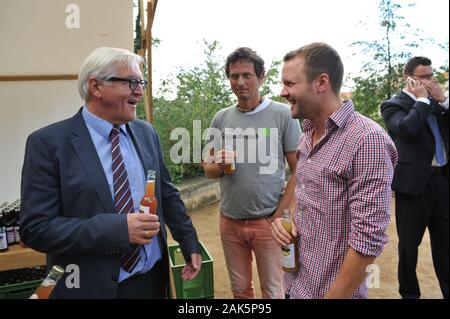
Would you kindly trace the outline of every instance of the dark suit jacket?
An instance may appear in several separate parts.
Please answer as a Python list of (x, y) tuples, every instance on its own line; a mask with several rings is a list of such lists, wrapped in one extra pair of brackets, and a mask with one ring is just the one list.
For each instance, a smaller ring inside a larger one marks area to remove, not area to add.
[[(101, 164), (80, 110), (74, 117), (51, 125), (32, 133), (27, 140), (22, 174), (21, 193), (21, 238), (29, 247), (47, 254), (47, 267), (56, 264), (64, 267), (73, 264), (80, 268), (80, 288), (67, 289), (65, 279), (71, 273), (66, 273), (53, 292), (52, 297), (59, 298), (115, 298), (116, 296), (122, 254), (130, 249), (126, 216), (114, 213), (112, 196)], [(195, 230), (177, 190), (171, 183), (169, 174), (164, 164), (160, 141), (154, 128), (148, 123), (137, 120), (127, 124), (127, 128), (145, 170), (153, 169), (157, 172), (156, 181), (156, 192), (161, 229), (159, 233), (164, 262), (168, 266), (166, 232), (164, 224), (168, 225), (174, 239), (178, 241), (185, 257), (190, 258), (191, 253), (200, 253), (200, 248)], [(167, 278), (168, 272), (161, 275)]]
[(399, 159), (395, 171), (392, 186), (393, 191), (409, 194), (421, 194), (425, 188), (426, 184), (430, 177), (432, 172), (431, 165), (435, 151), (435, 141), (427, 120), (428, 115), (433, 111), (437, 120), (444, 143), (447, 151), (449, 146), (449, 112), (437, 103), (431, 100), (433, 108), (423, 102), (415, 101), (403, 91), (381, 104), (381, 113), (390, 135), (394, 141), (398, 151)]

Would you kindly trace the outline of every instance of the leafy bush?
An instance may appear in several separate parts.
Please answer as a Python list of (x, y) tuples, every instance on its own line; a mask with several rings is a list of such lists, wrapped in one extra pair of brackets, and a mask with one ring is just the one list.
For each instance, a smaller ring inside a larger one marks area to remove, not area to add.
[[(217, 111), (233, 104), (235, 98), (231, 91), (224, 69), (226, 59), (216, 52), (221, 48), (217, 41), (210, 43), (205, 41), (204, 62), (197, 66), (190, 69), (181, 68), (173, 78), (165, 80), (160, 86), (157, 96), (153, 101), (154, 107), (154, 125), (160, 136), (164, 152), (165, 162), (175, 183), (190, 178), (204, 175), (200, 163), (192, 163), (193, 155), (193, 120), (201, 120), (201, 131), (208, 129), (213, 118)], [(190, 153), (191, 159), (190, 163), (173, 163), (170, 157), (170, 150), (179, 140), (170, 140), (171, 132), (177, 128), (184, 128), (189, 131), (190, 141)], [(273, 62), (267, 73), (266, 85), (261, 89), (264, 95), (270, 95), (270, 85), (275, 83), (278, 76), (278, 67), (281, 62)], [(138, 117), (145, 120), (145, 114), (142, 101), (138, 108)], [(202, 140), (202, 150), (204, 144)]]

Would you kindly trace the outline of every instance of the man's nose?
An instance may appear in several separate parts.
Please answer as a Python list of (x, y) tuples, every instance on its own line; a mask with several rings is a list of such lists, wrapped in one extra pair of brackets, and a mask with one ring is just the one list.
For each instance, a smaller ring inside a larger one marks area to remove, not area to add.
[(287, 97), (289, 95), (285, 87), (283, 85), (283, 87), (279, 95), (282, 97)]
[(133, 94), (141, 96), (144, 94), (144, 85), (138, 84), (134, 90), (133, 91), (132, 90)]

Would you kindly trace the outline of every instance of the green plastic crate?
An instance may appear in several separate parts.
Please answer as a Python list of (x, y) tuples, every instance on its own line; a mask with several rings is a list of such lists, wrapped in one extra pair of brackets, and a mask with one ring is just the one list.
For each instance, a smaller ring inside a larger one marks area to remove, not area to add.
[(178, 244), (176, 245), (169, 246), (169, 252), (170, 266), (174, 281), (176, 296), (177, 299), (210, 299), (214, 298), (214, 288), (213, 265), (213, 259), (201, 241), (201, 251), (202, 263), (200, 272), (193, 280), (187, 281), (182, 280), (181, 276), (181, 272), (185, 265), (185, 261), (182, 255)]
[(28, 299), (42, 282), (42, 279), (37, 280), (6, 285), (0, 287), (0, 299)]

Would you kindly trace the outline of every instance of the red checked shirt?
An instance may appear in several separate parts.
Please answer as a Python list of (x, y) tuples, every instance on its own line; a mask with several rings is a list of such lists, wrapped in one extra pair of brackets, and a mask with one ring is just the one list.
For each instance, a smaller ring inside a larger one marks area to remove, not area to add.
[[(304, 133), (301, 138), (297, 154), (296, 188), (295, 193), (297, 205), (294, 221), (298, 229), (299, 269), (298, 273), (285, 273), (285, 292), (292, 298), (323, 298), (337, 277), (345, 256), (350, 247), (365, 256), (379, 256), (387, 242), (386, 230), (390, 221), (391, 185), (394, 170), (397, 160), (397, 153), (393, 141), (378, 124), (356, 112), (351, 101), (346, 101), (341, 108), (331, 115), (325, 124), (325, 136), (313, 147), (313, 127), (310, 121), (304, 119), (302, 126)], [(367, 298), (368, 289), (364, 281), (354, 293), (351, 298)]]

